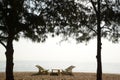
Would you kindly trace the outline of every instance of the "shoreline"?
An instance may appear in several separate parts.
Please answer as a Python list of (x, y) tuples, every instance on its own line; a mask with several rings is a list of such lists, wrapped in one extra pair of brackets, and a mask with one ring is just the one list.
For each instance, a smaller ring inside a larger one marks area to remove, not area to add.
[[(53, 76), (49, 75), (32, 75), (38, 73), (36, 72), (14, 72), (14, 79), (17, 80), (96, 80), (96, 73), (82, 72), (73, 72), (73, 76), (69, 75), (61, 75), (57, 76), (53, 75), (55, 76), (51, 75)], [(120, 74), (114, 74), (108, 73), (104, 73), (103, 76), (103, 80), (120, 80)], [(0, 72), (0, 80), (5, 80), (5, 72)]]

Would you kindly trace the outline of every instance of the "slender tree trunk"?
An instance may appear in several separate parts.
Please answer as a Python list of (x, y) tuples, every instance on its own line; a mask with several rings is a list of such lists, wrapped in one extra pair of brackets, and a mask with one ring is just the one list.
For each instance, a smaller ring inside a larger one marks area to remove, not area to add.
[(14, 80), (13, 71), (13, 65), (14, 67), (13, 58), (13, 52), (14, 54), (13, 45), (13, 37), (10, 35), (8, 38), (7, 42), (6, 53), (5, 52), (6, 58), (6, 80)]
[[(95, 80), (102, 80), (102, 67), (101, 54), (101, 47), (102, 43), (101, 42), (101, 38), (99, 34), (100, 34), (100, 30), (98, 31), (97, 42), (97, 57), (96, 55), (97, 61), (97, 79)], [(100, 29), (99, 27), (98, 29)]]
[(101, 28), (100, 23), (101, 25), (100, 13), (101, 15), (100, 10), (100, 0), (98, 0), (98, 13), (96, 14), (97, 16), (97, 57), (96, 55), (97, 61), (97, 79), (95, 80), (102, 80), (102, 67), (101, 54), (101, 44), (102, 46), (101, 39)]

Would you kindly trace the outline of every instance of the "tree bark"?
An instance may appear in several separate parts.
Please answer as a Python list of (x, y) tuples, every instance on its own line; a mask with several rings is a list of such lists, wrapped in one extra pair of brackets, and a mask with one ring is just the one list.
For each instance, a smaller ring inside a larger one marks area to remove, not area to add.
[(12, 35), (10, 35), (7, 40), (7, 44), (6, 51), (5, 56), (6, 54), (6, 80), (14, 80), (13, 71), (13, 65), (14, 67), (13, 59), (13, 55), (14, 51), (13, 46), (13, 39)]
[(102, 46), (101, 39), (101, 24), (100, 13), (101, 15), (100, 10), (100, 0), (98, 0), (98, 13), (96, 13), (97, 19), (97, 57), (96, 55), (97, 61), (97, 79), (95, 80), (102, 80), (102, 67), (101, 54), (101, 44)]

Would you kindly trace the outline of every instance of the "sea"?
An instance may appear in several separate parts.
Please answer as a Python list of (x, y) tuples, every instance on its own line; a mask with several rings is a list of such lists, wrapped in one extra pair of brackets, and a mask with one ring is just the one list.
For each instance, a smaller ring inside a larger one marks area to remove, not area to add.
[[(14, 72), (38, 72), (38, 68), (34, 66), (39, 65), (41, 66), (45, 69), (49, 69), (47, 70), (51, 71), (51, 69), (61, 69), (63, 70), (72, 65), (76, 67), (73, 69), (73, 72), (85, 72), (96, 73), (97, 68), (97, 64), (96, 63), (86, 62), (80, 62), (64, 61), (14, 61)], [(102, 69), (103, 73), (118, 74), (120, 74), (120, 63), (103, 63), (102, 65)], [(4, 61), (0, 61), (0, 72), (5, 72), (6, 62)]]

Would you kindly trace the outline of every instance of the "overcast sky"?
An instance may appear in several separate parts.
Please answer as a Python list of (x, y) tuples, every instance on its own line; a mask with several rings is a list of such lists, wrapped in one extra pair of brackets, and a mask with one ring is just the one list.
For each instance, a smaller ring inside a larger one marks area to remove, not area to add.
[[(90, 41), (87, 45), (84, 43), (75, 44), (77, 43), (73, 40), (68, 41), (60, 43), (60, 38), (58, 37), (54, 38), (50, 38), (44, 43), (34, 43), (29, 40), (24, 39), (20, 39), (20, 41), (16, 42), (14, 42), (14, 59), (15, 61), (20, 60), (26, 60), (49, 61), (66, 61), (87, 62), (96, 62), (96, 39)], [(107, 40), (102, 39), (103, 44), (102, 47), (102, 62), (109, 62), (120, 63), (120, 43), (118, 44), (113, 44), (112, 42), (108, 42)], [(4, 56), (5, 50), (0, 44), (0, 60), (5, 60), (5, 54)]]

